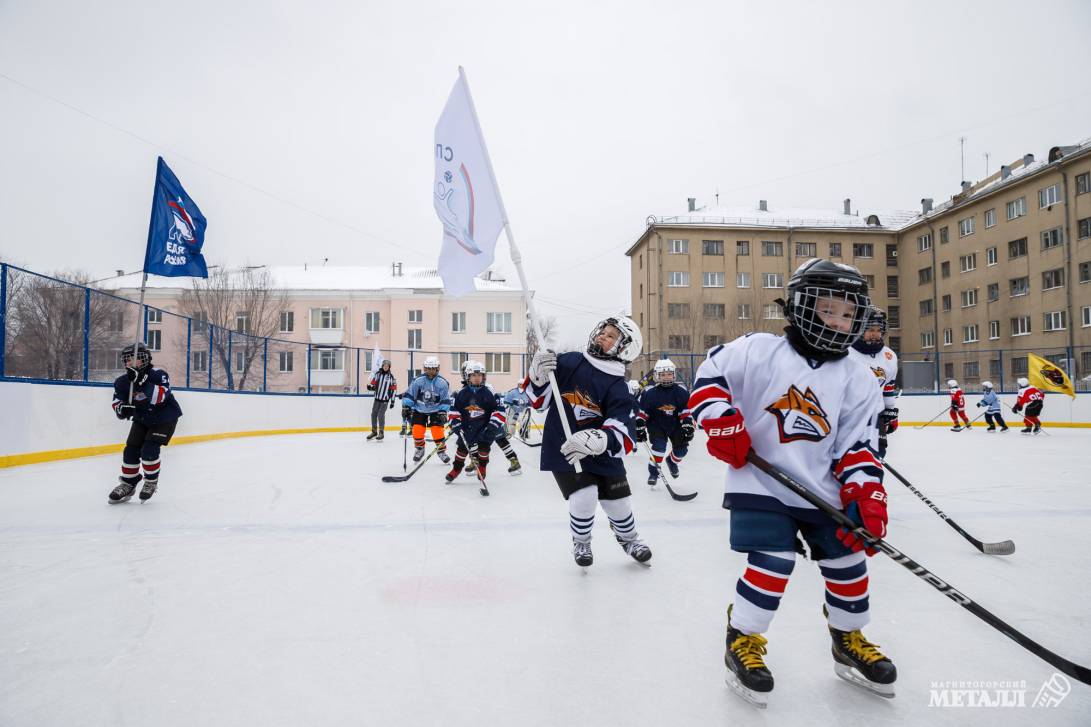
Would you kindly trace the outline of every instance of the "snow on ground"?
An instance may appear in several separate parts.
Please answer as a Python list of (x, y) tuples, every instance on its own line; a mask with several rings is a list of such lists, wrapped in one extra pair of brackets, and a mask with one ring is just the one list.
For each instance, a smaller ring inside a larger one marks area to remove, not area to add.
[[(529, 473), (510, 479), (498, 456), (489, 475), (492, 497), (482, 499), (471, 479), (446, 487), (435, 459), (406, 484), (383, 484), (378, 477), (402, 471), (402, 442), (364, 443), (362, 435), (321, 434), (224, 441), (165, 449), (161, 490), (148, 504), (106, 505), (106, 495), (116, 482), (119, 457), (107, 456), (0, 470), (0, 722), (4, 727), (66, 725), (555, 725), (908, 724), (1087, 724), (1091, 717), (1091, 688), (1072, 681), (1072, 692), (1053, 709), (1029, 706), (1054, 670), (880, 554), (871, 560), (873, 621), (865, 631), (900, 668), (896, 700), (881, 700), (835, 679), (821, 610), (822, 586), (814, 564), (799, 562), (769, 636), (769, 664), (778, 683), (764, 714), (744, 703), (723, 685), (724, 612), (745, 561), (727, 547), (727, 514), (719, 507), (723, 467), (697, 446), (682, 472), (701, 494), (686, 504), (647, 488), (642, 457), (628, 458), (639, 532), (655, 551), (650, 570), (634, 564), (615, 543), (602, 514), (595, 525), (595, 564), (586, 575), (572, 563), (565, 505), (550, 477), (536, 471), (538, 450), (517, 445)], [(1010, 558), (981, 555), (893, 479), (889, 541), (1029, 636), (1078, 664), (1091, 665), (1091, 587), (1088, 583), (1091, 463), (1088, 431), (1055, 429), (1046, 437), (904, 429), (892, 437), (891, 464), (980, 540), (1014, 539), (1018, 549)], [(947, 682), (1025, 682), (1025, 708), (929, 706)]]

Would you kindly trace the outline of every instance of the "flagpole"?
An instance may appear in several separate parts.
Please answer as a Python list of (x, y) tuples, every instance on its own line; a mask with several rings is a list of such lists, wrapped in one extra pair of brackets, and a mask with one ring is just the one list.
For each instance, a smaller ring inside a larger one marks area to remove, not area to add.
[[(547, 350), (540, 323), (522, 264), (521, 254), (515, 240), (484, 137), (480, 125), (464, 68), (459, 66), (459, 81), (463, 84), (476, 134), (477, 134), (503, 221), (503, 226), (509, 245), (510, 256), (517, 272), (528, 311), (533, 332), (539, 351)], [(550, 385), (554, 400), (557, 402), (558, 412), (566, 440), (570, 438), (572, 434), (554, 372), (550, 371), (549, 375)], [(583, 472), (578, 460), (574, 465), (577, 473)]]

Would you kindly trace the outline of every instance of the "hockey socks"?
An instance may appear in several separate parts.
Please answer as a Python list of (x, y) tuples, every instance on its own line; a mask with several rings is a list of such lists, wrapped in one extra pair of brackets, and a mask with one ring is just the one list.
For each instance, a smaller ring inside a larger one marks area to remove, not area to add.
[(868, 579), (866, 557), (863, 551), (834, 559), (825, 559), (817, 562), (825, 582), (825, 599), (830, 627), (842, 631), (857, 631), (865, 626), (870, 620), (868, 591)]
[(779, 552), (752, 551), (747, 554), (747, 567), (742, 577), (737, 581), (736, 588), (737, 597), (732, 609), (729, 626), (747, 634), (759, 634), (767, 631), (778, 607), (795, 564), (795, 553), (789, 551)]

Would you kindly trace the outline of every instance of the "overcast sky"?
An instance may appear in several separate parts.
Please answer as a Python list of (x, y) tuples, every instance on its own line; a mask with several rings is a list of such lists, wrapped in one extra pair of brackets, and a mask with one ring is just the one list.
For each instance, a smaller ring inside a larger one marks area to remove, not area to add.
[[(1087, 29), (1091, 27), (1091, 2), (646, 2), (217, 2), (0, 0), (0, 258), (41, 271), (80, 269), (99, 276), (142, 266), (156, 156), (163, 155), (209, 219), (205, 250), (210, 261), (231, 264), (404, 264), (435, 266), (442, 230), (432, 208), (433, 128), (460, 66), (464, 65), (527, 273), (544, 313), (559, 316), (564, 341), (580, 340), (599, 313), (612, 314), (630, 305), (626, 250), (643, 230), (646, 216), (683, 212), (686, 198), (737, 204), (838, 208), (846, 196), (859, 208), (916, 208), (921, 197), (947, 198), (960, 184), (959, 136), (965, 136), (966, 177), (977, 180), (1004, 162), (1091, 136), (1091, 90), (1087, 70)], [(497, 259), (511, 271), (505, 242)]]

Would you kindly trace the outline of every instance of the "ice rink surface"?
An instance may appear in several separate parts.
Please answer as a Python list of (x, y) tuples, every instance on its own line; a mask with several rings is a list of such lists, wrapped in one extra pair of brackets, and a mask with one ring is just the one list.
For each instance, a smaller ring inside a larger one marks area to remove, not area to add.
[[(697, 446), (683, 466), (681, 484), (699, 488), (699, 497), (683, 504), (647, 487), (644, 457), (628, 458), (638, 530), (655, 552), (650, 570), (633, 563), (613, 540), (601, 510), (595, 524), (595, 563), (585, 575), (572, 561), (566, 506), (550, 476), (537, 471), (538, 451), (516, 444), (527, 474), (510, 478), (498, 454), (488, 474), (492, 496), (484, 499), (469, 477), (449, 487), (435, 458), (406, 484), (383, 484), (380, 475), (402, 473), (402, 444), (396, 435), (368, 444), (360, 434), (319, 434), (233, 440), (165, 448), (160, 492), (146, 504), (107, 505), (106, 495), (116, 482), (120, 456), (105, 456), (0, 470), (0, 721), (4, 727), (91, 726), (298, 725), (649, 725), (1091, 725), (1091, 688), (1071, 680), (1071, 692), (1055, 707), (1030, 706), (1053, 669), (880, 554), (870, 560), (872, 624), (864, 631), (898, 666), (897, 698), (883, 701), (834, 677), (817, 567), (800, 560), (768, 637), (775, 690), (764, 713), (744, 703), (723, 684), (724, 613), (745, 560), (728, 549), (726, 512), (720, 508), (724, 467)], [(1086, 667), (1091, 659), (1091, 431), (1060, 428), (1038, 437), (908, 428), (894, 434), (888, 460), (962, 526), (982, 541), (1014, 539), (1018, 552), (1005, 558), (980, 554), (890, 476), (890, 542), (1039, 643)], [(937, 706), (959, 681), (990, 690), (1022, 682), (1026, 707)]]

